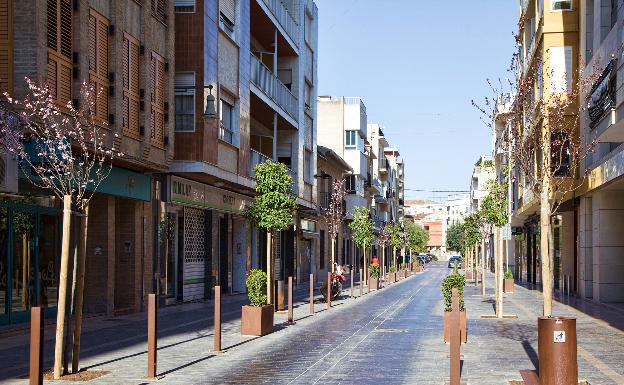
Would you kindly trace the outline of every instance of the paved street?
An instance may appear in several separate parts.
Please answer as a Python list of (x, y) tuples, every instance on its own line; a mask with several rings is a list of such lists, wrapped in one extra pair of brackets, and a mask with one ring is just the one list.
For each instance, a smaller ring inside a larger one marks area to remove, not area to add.
[[(159, 381), (148, 381), (144, 378), (146, 363), (144, 317), (136, 316), (89, 322), (85, 337), (83, 366), (91, 370), (101, 369), (111, 371), (109, 375), (89, 382), (95, 384), (258, 384), (369, 383), (442, 384), (448, 377), (448, 346), (442, 343), (442, 306), (440, 290), (441, 281), (449, 271), (445, 266), (432, 266), (424, 272), (360, 299), (339, 301), (331, 311), (325, 311), (324, 304), (317, 304), (315, 316), (307, 316), (307, 303), (298, 303), (295, 325), (285, 326), (285, 314), (279, 314), (276, 320), (277, 332), (262, 338), (244, 338), (239, 335), (238, 309), (243, 299), (236, 297), (224, 305), (224, 353), (216, 355), (211, 352), (210, 306), (205, 304), (194, 304), (161, 309), (159, 320)], [(504, 384), (513, 379), (521, 379), (517, 370), (534, 368), (537, 355), (536, 317), (541, 308), (540, 293), (516, 285), (516, 293), (506, 296), (505, 314), (516, 314), (518, 318), (501, 321), (480, 317), (493, 314), (491, 296), (494, 290), (488, 289), (489, 298), (483, 299), (475, 286), (466, 287), (466, 304), (468, 315), (468, 344), (462, 347), (463, 363), (462, 379), (469, 384)], [(578, 316), (579, 362), (579, 376), (593, 384), (624, 384), (624, 332), (604, 321), (589, 317), (567, 306), (557, 302), (554, 313)], [(25, 335), (4, 338), (0, 348), (0, 359), (9, 364), (0, 369), (1, 383), (25, 384), (26, 380), (10, 379), (26, 372)], [(622, 313), (604, 308), (602, 318), (622, 319)], [(307, 297), (302, 290), (297, 297), (305, 301)], [(52, 344), (48, 342), (46, 352), (51, 355)]]

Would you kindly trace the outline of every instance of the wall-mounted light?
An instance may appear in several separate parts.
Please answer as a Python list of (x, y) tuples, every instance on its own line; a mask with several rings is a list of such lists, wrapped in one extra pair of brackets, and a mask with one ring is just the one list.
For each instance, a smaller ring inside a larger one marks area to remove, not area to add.
[(210, 93), (206, 97), (206, 106), (204, 114), (205, 119), (212, 119), (217, 117), (216, 108), (216, 100), (214, 96), (212, 94), (212, 90), (213, 86), (208, 84), (207, 88), (208, 88)]

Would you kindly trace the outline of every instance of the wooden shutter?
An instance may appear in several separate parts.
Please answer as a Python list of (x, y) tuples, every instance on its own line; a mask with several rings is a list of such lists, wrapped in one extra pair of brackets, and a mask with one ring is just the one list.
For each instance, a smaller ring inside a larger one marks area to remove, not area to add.
[(108, 120), (109, 106), (109, 82), (108, 75), (109, 59), (108, 20), (94, 10), (90, 10), (89, 23), (89, 80), (94, 87), (96, 92), (95, 113), (95, 117), (98, 122), (105, 122)]
[(0, 0), (0, 92), (7, 92), (12, 93), (13, 89), (13, 44), (12, 21), (12, 0)]
[(157, 146), (164, 146), (164, 78), (164, 60), (157, 53), (152, 53), (151, 62), (151, 100), (151, 138), (153, 143)]
[(226, 18), (233, 24), (235, 24), (235, 0), (220, 0), (219, 3), (220, 8), (219, 9), (221, 14)]
[(140, 127), (139, 123), (140, 107), (140, 85), (139, 81), (140, 77), (140, 46), (137, 39), (124, 32), (124, 38), (122, 50), (122, 72), (123, 94), (123, 120), (122, 118), (123, 133), (128, 136), (138, 139), (140, 138)]
[(47, 0), (47, 34), (48, 56), (48, 84), (53, 101), (64, 107), (71, 99), (72, 95), (72, 4), (71, 0)]
[(152, 13), (158, 18), (163, 21), (166, 21), (167, 17), (167, 9), (168, 7), (167, 0), (152, 0), (151, 7)]

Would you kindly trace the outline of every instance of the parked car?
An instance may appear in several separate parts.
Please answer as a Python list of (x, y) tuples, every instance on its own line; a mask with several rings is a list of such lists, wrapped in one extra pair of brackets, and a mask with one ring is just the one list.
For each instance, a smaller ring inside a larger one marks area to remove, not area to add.
[(459, 269), (463, 268), (462, 267), (462, 261), (461, 256), (453, 256), (449, 258), (448, 267), (449, 268), (454, 268), (456, 264)]

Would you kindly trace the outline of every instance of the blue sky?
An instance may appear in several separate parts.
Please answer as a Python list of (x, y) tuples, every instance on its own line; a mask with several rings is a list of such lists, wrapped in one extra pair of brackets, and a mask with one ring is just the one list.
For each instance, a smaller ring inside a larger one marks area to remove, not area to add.
[[(479, 119), (479, 114), (469, 101), (491, 95), (485, 79), (504, 77), (514, 48), (513, 33), (517, 24), (518, 2), (513, 0), (449, 0), (445, 1), (409, 0), (316, 0), (319, 11), (319, 82), (318, 95), (361, 96), (367, 105), (368, 121), (383, 124), (386, 128), (385, 135), (401, 152), (406, 164), (406, 189), (467, 190), (472, 166), (481, 153), (491, 153), (491, 132)], [(424, 193), (406, 191), (406, 198), (442, 198), (443, 194)]]

